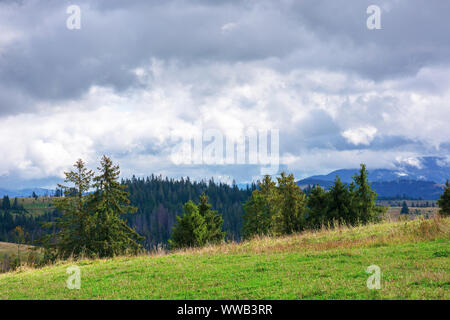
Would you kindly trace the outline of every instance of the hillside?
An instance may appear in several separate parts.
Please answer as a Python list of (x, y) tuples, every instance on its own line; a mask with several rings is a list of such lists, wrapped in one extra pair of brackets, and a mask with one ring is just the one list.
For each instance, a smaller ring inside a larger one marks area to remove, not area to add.
[[(0, 299), (450, 299), (450, 260), (449, 255), (450, 233), (450, 218), (393, 223), (389, 222), (361, 227), (325, 230), (277, 238), (264, 237), (239, 244), (235, 243), (167, 254), (162, 253), (146, 256), (59, 263), (42, 269), (29, 269), (0, 275)], [(65, 287), (67, 267), (74, 264), (81, 268), (81, 290), (70, 290)], [(381, 290), (368, 290), (366, 282), (369, 275), (365, 271), (370, 264), (380, 266), (382, 273)]]
[[(404, 160), (393, 163), (393, 168), (389, 169), (369, 169), (369, 180), (374, 182), (377, 181), (391, 181), (401, 179), (421, 181), (433, 181), (439, 184), (445, 184), (446, 179), (450, 177), (450, 163), (448, 159), (444, 157), (419, 157), (417, 158)], [(312, 176), (308, 178), (314, 180), (333, 181), (337, 174), (343, 182), (350, 182), (357, 169), (354, 169), (341, 169), (333, 171), (329, 174)]]
[[(377, 193), (378, 198), (403, 199), (401, 198), (411, 199), (438, 200), (443, 191), (444, 186), (431, 181), (422, 181), (414, 180), (398, 179), (391, 181), (375, 181), (371, 182), (371, 186)], [(321, 180), (317, 178), (309, 178), (298, 181), (297, 183), (301, 188), (305, 188), (309, 186), (318, 185), (328, 190), (334, 183), (334, 176), (332, 180)]]

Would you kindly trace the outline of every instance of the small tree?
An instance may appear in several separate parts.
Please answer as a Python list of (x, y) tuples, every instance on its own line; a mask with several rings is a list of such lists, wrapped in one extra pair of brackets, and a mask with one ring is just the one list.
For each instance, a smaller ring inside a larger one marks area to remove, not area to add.
[(13, 231), (13, 238), (15, 242), (17, 245), (17, 253), (18, 265), (22, 264), (21, 263), (20, 250), (20, 246), (24, 244), (25, 244), (28, 235), (23, 229), (21, 226), (16, 226), (14, 230)]
[(409, 214), (409, 209), (407, 205), (406, 201), (403, 201), (401, 211), (400, 213), (403, 214)]
[(440, 200), (438, 200), (438, 204), (440, 208), (439, 213), (443, 216), (449, 216), (450, 214), (450, 184), (448, 179), (446, 182), (446, 183), (444, 191), (440, 198)]
[(170, 248), (176, 249), (186, 247), (199, 247), (205, 245), (208, 237), (207, 232), (207, 224), (204, 217), (199, 212), (197, 205), (190, 200), (183, 207), (183, 216), (177, 216), (177, 222), (173, 230), (171, 239), (169, 241)]
[(2, 204), (2, 209), (6, 211), (10, 210), (11, 208), (10, 200), (8, 195), (6, 195), (3, 197)]
[(206, 242), (209, 243), (219, 243), (223, 241), (225, 236), (225, 232), (222, 232), (223, 220), (222, 216), (215, 211), (216, 210), (211, 210), (211, 204), (208, 203), (208, 197), (203, 193), (200, 197), (200, 202), (198, 206), (198, 210), (200, 215), (204, 218), (206, 225), (207, 229), (207, 233)]

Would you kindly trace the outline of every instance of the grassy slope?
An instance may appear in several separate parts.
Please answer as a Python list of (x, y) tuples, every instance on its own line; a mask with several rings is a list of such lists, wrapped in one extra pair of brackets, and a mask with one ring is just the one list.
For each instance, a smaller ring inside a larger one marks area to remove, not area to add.
[[(421, 220), (397, 223), (386, 223), (349, 229), (345, 228), (331, 231), (323, 231), (279, 238), (262, 238), (239, 244), (231, 244), (186, 251), (167, 255), (158, 255), (63, 263), (36, 270), (28, 270), (0, 275), (0, 299), (305, 299), (450, 299), (450, 263), (449, 255), (450, 233), (450, 218), (445, 219)], [(382, 271), (382, 289), (369, 291), (365, 285), (368, 277), (365, 271), (368, 265), (378, 265)], [(64, 286), (67, 278), (66, 267), (77, 264), (81, 269), (82, 277), (81, 290), (69, 290)]]
[[(17, 244), (13, 243), (4, 242), (0, 242), (0, 260), (5, 255), (9, 255), (9, 256), (13, 255), (17, 255)], [(21, 256), (25, 258), (32, 248), (32, 246), (24, 245), (20, 245), (20, 252)]]

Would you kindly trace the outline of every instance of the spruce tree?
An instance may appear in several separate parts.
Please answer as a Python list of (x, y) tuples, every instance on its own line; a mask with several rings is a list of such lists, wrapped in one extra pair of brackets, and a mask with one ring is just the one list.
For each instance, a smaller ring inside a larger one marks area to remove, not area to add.
[(355, 186), (354, 190), (351, 190), (351, 193), (354, 194), (354, 205), (351, 209), (355, 211), (350, 212), (350, 216), (346, 219), (349, 223), (354, 224), (358, 221), (364, 224), (369, 223), (367, 222), (378, 220), (379, 216), (382, 212), (376, 206), (375, 200), (378, 195), (372, 190), (368, 180), (368, 172), (365, 165), (361, 163), (359, 173), (353, 177), (353, 179)]
[(205, 220), (206, 225), (207, 229), (207, 233), (206, 242), (211, 243), (219, 243), (223, 241), (225, 236), (225, 232), (222, 232), (223, 220), (222, 216), (215, 211), (216, 210), (211, 210), (211, 204), (208, 203), (208, 197), (203, 193), (200, 197), (200, 202), (198, 206), (199, 213)]
[(10, 200), (8, 195), (6, 195), (3, 197), (2, 204), (2, 209), (6, 211), (10, 210), (11, 208)]
[(327, 195), (328, 195), (328, 203), (327, 218), (328, 222), (331, 226), (335, 226), (335, 222), (346, 223), (351, 215), (352, 209), (352, 204), (351, 199), (352, 195), (347, 187), (341, 180), (337, 175), (334, 182), (334, 183)]
[(172, 236), (168, 243), (172, 249), (177, 249), (185, 247), (199, 247), (205, 245), (208, 237), (207, 232), (207, 224), (204, 217), (199, 213), (199, 209), (195, 203), (190, 200), (183, 207), (183, 213), (181, 217), (177, 215), (177, 222), (172, 232)]
[[(65, 197), (53, 199), (56, 208), (62, 212), (63, 216), (59, 219), (57, 219), (55, 227), (58, 231), (53, 240), (47, 239), (47, 249), (56, 249), (56, 255), (63, 258), (67, 258), (71, 255), (77, 257), (83, 254), (89, 255), (91, 249), (90, 240), (90, 233), (92, 226), (92, 221), (87, 203), (88, 197), (84, 195), (89, 191), (94, 172), (86, 168), (83, 161), (79, 158), (74, 165), (75, 170), (69, 172), (65, 172), (65, 182), (73, 185), (68, 186), (58, 184), (59, 188), (64, 191)], [(51, 227), (54, 225), (50, 223), (46, 226)]]
[(443, 193), (438, 201), (439, 209), (440, 207), (439, 213), (440, 215), (445, 216), (449, 216), (450, 214), (450, 184), (448, 179), (446, 182), (445, 188)]
[(245, 213), (244, 216), (243, 235), (246, 240), (256, 235), (270, 235), (273, 222), (273, 218), (276, 211), (275, 202), (277, 192), (275, 182), (273, 182), (270, 176), (266, 175), (258, 185), (259, 190), (253, 190), (251, 197), (244, 205), (244, 209)]
[(282, 171), (281, 177), (277, 178), (278, 182), (277, 193), (275, 202), (277, 209), (277, 213), (274, 218), (274, 222), (275, 232), (279, 234), (289, 234), (303, 230), (305, 226), (305, 222), (304, 218), (306, 203), (306, 198), (300, 187), (295, 183), (293, 174), (286, 175), (286, 173)]
[(328, 223), (327, 217), (328, 203), (328, 199), (327, 194), (323, 188), (318, 185), (311, 187), (307, 201), (307, 212), (306, 216), (307, 224), (309, 228), (316, 229), (320, 228)]
[(403, 200), (401, 212), (399, 213), (404, 214), (409, 214), (409, 209), (405, 200), (404, 202)]
[(125, 189), (127, 187), (119, 182), (120, 168), (112, 163), (111, 159), (104, 155), (101, 160), (100, 167), (96, 168), (101, 172), (94, 179), (93, 185), (96, 189), (94, 193), (90, 198), (88, 206), (90, 210), (94, 212), (93, 219), (93, 232), (90, 240), (91, 240), (94, 252), (103, 257), (110, 257), (128, 252), (137, 253), (141, 246), (138, 242), (143, 239), (135, 230), (129, 227), (125, 221), (121, 219), (121, 215), (136, 212), (137, 208), (130, 205), (129, 194)]

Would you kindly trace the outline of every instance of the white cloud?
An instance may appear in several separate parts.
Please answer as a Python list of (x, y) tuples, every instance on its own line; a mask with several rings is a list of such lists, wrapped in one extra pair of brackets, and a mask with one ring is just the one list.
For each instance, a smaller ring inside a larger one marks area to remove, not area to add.
[(370, 143), (374, 138), (377, 132), (377, 128), (370, 126), (366, 126), (368, 127), (361, 127), (353, 129), (349, 129), (343, 132), (342, 131), (342, 136), (346, 138), (349, 142), (355, 145), (369, 145)]

